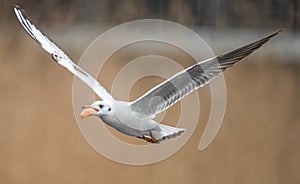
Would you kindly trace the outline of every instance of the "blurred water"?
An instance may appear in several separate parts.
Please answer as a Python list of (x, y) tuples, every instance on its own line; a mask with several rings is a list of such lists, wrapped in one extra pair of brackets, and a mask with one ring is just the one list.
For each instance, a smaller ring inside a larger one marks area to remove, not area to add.
[[(244, 29), (227, 29), (219, 30), (221, 29), (203, 28), (191, 29), (203, 38), (215, 53), (217, 55), (234, 49), (254, 41), (278, 30), (282, 28), (265, 30), (266, 29), (258, 29), (260, 30), (252, 29), (248, 30)], [(299, 50), (300, 46), (300, 33), (296, 33), (286, 29), (279, 34), (270, 41), (260, 49), (261, 51), (254, 53), (255, 57), (266, 57), (271, 56), (277, 58), (281, 58), (278, 60), (288, 64), (289, 62), (300, 64), (300, 54)], [(68, 47), (81, 50), (86, 48), (97, 36), (113, 27), (108, 25), (96, 27), (89, 26), (83, 25), (72, 26), (74, 27), (63, 28), (63, 32), (56, 29), (44, 30), (48, 33), (58, 42), (64, 44)], [(107, 47), (111, 47), (117, 44), (119, 40), (111, 40), (111, 42), (107, 43)], [(189, 37), (182, 35), (186, 37), (187, 41), (191, 43), (191, 47), (201, 50), (198, 45), (193, 45), (193, 40), (189, 41)], [(133, 36), (137, 33), (133, 33), (127, 32), (128, 37)]]

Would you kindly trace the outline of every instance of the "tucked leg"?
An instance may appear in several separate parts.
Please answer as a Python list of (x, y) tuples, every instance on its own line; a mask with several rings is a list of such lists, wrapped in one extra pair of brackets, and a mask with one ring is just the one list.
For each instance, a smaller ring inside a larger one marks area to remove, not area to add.
[(150, 130), (151, 142), (154, 143), (159, 143), (159, 142), (158, 139), (157, 141)]
[(151, 130), (150, 133), (150, 138), (143, 135), (143, 136), (136, 137), (144, 140), (146, 140), (147, 142), (154, 143), (159, 143), (159, 141), (155, 139), (154, 135), (153, 137)]

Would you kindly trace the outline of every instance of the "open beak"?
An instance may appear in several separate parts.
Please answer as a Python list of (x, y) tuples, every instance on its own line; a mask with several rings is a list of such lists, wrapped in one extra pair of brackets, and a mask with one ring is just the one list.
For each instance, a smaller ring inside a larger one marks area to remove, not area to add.
[(98, 110), (94, 108), (89, 105), (85, 105), (87, 106), (83, 106), (82, 109), (83, 109), (81, 113), (80, 112), (80, 116), (82, 119), (88, 117), (92, 115), (95, 115), (98, 111)]

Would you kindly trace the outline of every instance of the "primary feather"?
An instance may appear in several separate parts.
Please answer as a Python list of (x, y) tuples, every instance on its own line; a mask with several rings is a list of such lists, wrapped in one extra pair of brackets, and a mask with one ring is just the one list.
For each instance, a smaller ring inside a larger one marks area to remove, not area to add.
[(104, 100), (109, 101), (113, 101), (114, 99), (99, 82), (88, 73), (86, 72), (72, 61), (57, 45), (46, 36), (38, 29), (32, 23), (27, 15), (24, 10), (19, 7), (18, 5), (14, 5), (13, 8), (16, 15), (20, 23), (27, 33), (35, 40), (39, 43), (44, 50), (48, 52), (57, 63), (64, 67), (88, 85), (98, 96)]
[(136, 100), (131, 103), (131, 109), (141, 115), (141, 116), (152, 117), (161, 112), (167, 109), (175, 103), (183, 98), (190, 93), (203, 86), (207, 84), (216, 77), (222, 72), (230, 67), (250, 54), (254, 51), (259, 48), (271, 38), (278, 34), (282, 29), (259, 40), (239, 48), (227, 53), (199, 62), (192, 66), (176, 74), (169, 79), (153, 88)]

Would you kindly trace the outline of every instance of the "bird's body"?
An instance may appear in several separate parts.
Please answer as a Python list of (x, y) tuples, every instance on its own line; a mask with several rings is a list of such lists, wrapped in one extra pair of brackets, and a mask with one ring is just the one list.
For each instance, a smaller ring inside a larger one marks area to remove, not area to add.
[(19, 21), (27, 33), (35, 40), (39, 43), (44, 50), (51, 54), (52, 58), (59, 64), (68, 70), (86, 83), (103, 101), (96, 101), (92, 104), (84, 107), (80, 115), (82, 118), (87, 117), (92, 115), (97, 116), (105, 123), (124, 134), (140, 138), (152, 143), (158, 143), (167, 139), (181, 135), (185, 129), (164, 125), (153, 120), (157, 114), (167, 109), (190, 93), (207, 84), (225, 70), (244, 58), (260, 47), (271, 38), (279, 33), (281, 30), (276, 32), (256, 41), (227, 53), (203, 61), (199, 61), (194, 65), (176, 74), (167, 80), (153, 88), (139, 98), (132, 102), (125, 102), (114, 99), (99, 82), (73, 62), (61, 49), (38, 29), (34, 26), (24, 11), (18, 5), (14, 5), (14, 11)]
[[(112, 107), (112, 109), (113, 109), (111, 114), (100, 114), (99, 116), (102, 120), (104, 122), (110, 126), (123, 133), (127, 135), (132, 136), (139, 137), (149, 133), (149, 131), (150, 131), (156, 128), (156, 129), (159, 128), (155, 126), (157, 123), (151, 119), (147, 118), (138, 120), (131, 114), (130, 109), (128, 102), (120, 101), (116, 101)], [(121, 112), (117, 116), (117, 111)], [(118, 108), (118, 110), (115, 109)]]
[[(137, 113), (131, 110), (131, 102), (119, 101), (115, 101), (109, 104), (104, 101), (97, 101), (90, 105), (83, 108), (87, 109), (82, 111), (81, 116), (86, 117), (85, 112), (94, 109), (99, 109), (99, 114), (97, 115), (103, 122), (112, 127), (120, 132), (129, 136), (133, 136), (139, 138), (141, 138), (153, 143), (162, 141), (163, 140), (180, 135), (185, 131), (185, 129), (173, 127), (161, 124), (157, 122), (150, 117), (142, 117)], [(90, 115), (89, 111), (88, 116)], [(103, 109), (106, 108), (107, 110)]]

